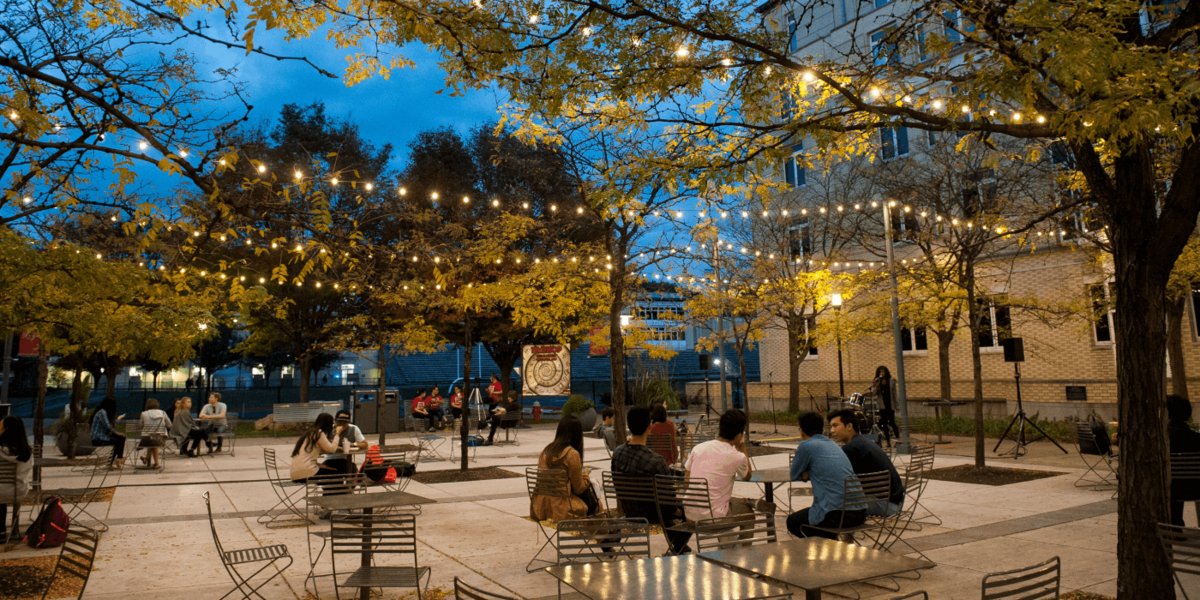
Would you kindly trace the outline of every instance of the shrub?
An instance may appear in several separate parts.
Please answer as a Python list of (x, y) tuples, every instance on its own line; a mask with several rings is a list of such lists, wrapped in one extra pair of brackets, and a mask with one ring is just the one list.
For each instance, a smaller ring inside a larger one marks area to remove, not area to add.
[(569, 397), (562, 407), (562, 416), (575, 415), (580, 415), (585, 412), (590, 408), (594, 408), (593, 403), (581, 395), (576, 394)]
[(683, 407), (674, 390), (666, 380), (654, 380), (647, 383), (642, 390), (641, 399), (647, 406), (651, 405), (660, 400), (664, 401), (668, 410), (681, 410)]

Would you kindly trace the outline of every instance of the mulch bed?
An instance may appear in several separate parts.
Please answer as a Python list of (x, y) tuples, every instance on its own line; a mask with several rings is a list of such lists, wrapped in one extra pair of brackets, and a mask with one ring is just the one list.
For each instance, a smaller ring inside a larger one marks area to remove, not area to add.
[[(5, 560), (0, 560), (0, 600), (40, 600), (49, 584), (58, 560), (58, 555)], [(73, 577), (60, 577), (46, 597), (55, 598), (77, 597), (80, 593), (82, 581)]]
[(481, 467), (479, 468), (471, 468), (465, 471), (454, 469), (420, 472), (413, 475), (412, 480), (425, 484), (478, 481), (511, 478), (520, 478), (524, 476), (498, 467)]
[[(90, 499), (90, 502), (111, 502), (115, 491), (115, 487), (105, 487), (100, 489), (94, 497)], [(81, 502), (85, 493), (82, 489), (77, 493), (67, 493), (55, 494), (63, 504), (75, 504)], [(32, 505), (35, 499), (34, 492), (29, 492), (21, 503), (26, 506)]]
[(992, 467), (986, 467), (978, 469), (972, 465), (958, 465), (958, 466), (938, 468), (930, 470), (926, 475), (927, 479), (964, 483), (997, 486), (1019, 483), (1067, 474), (1062, 472)]

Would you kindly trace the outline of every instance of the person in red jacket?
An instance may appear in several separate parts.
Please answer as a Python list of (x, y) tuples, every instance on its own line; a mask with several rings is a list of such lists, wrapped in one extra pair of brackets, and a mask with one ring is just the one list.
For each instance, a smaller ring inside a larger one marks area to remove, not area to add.
[(464, 395), (461, 390), (461, 386), (454, 386), (452, 395), (450, 399), (450, 406), (451, 416), (453, 420), (452, 428), (457, 425), (457, 421), (464, 413), (463, 407)]
[(426, 397), (424, 389), (419, 389), (413, 401), (412, 406), (412, 414), (415, 419), (422, 419), (426, 421), (426, 430), (433, 430), (433, 417), (430, 413), (429, 409), (428, 398)]
[(444, 427), (446, 418), (445, 411), (443, 407), (444, 399), (440, 395), (438, 387), (433, 387), (431, 393), (427, 398), (428, 404), (428, 408), (431, 418), (431, 422), (436, 422), (439, 427)]

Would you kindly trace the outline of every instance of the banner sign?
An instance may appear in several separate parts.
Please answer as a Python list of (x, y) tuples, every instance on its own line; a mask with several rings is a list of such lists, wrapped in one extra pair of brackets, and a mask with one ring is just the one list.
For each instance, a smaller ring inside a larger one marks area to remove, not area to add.
[(37, 335), (32, 333), (23, 331), (19, 337), (18, 352), (18, 356), (37, 356), (40, 340)]
[(570, 349), (563, 345), (527, 345), (522, 348), (522, 370), (523, 396), (570, 396)]
[[(608, 327), (591, 327), (589, 334), (590, 339), (589, 356), (608, 356), (610, 337)], [(603, 343), (599, 343), (595, 340), (602, 337)]]

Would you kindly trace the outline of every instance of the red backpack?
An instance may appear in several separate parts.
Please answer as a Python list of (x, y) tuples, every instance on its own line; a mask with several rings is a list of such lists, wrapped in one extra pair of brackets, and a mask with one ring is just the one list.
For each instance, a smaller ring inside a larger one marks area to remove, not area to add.
[(60, 501), (57, 497), (50, 497), (44, 502), (43, 507), (36, 518), (26, 531), (24, 540), (31, 548), (51, 548), (60, 546), (65, 542), (70, 521), (68, 515), (63, 511)]

